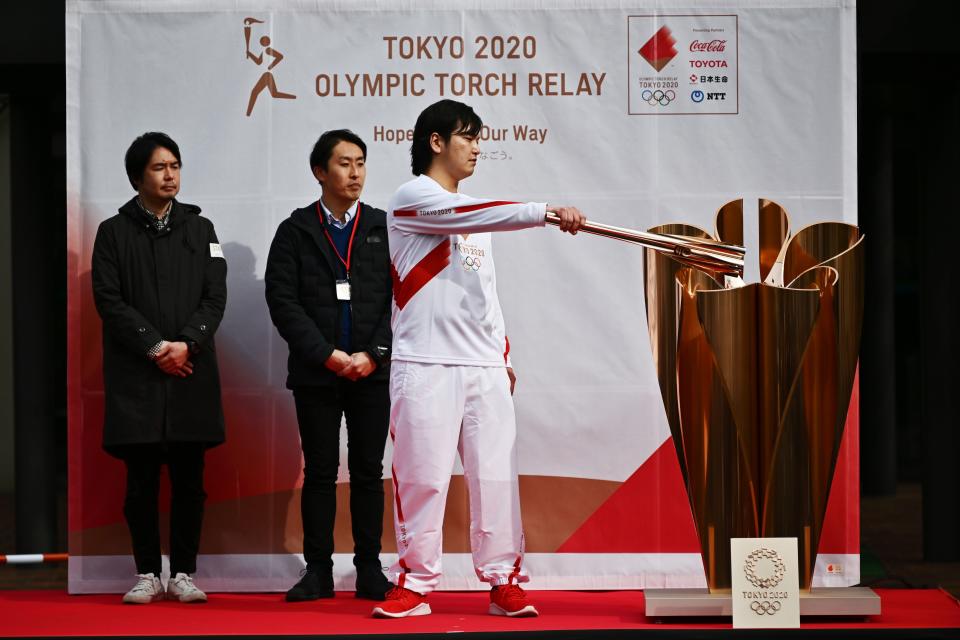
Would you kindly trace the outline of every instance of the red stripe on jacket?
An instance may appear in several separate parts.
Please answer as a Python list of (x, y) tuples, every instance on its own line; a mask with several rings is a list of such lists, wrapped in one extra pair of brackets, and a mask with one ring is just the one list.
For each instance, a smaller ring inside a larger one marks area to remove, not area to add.
[(393, 280), (393, 288), (394, 296), (397, 306), (402, 310), (414, 295), (445, 268), (450, 264), (451, 248), (449, 240), (444, 238), (442, 242), (417, 263), (404, 279), (400, 278), (395, 266), (391, 265), (391, 272)]

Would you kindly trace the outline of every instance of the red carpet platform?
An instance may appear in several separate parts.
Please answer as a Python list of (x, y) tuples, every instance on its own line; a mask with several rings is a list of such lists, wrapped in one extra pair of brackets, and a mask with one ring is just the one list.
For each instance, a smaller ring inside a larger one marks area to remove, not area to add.
[(882, 616), (845, 621), (805, 620), (800, 630), (776, 631), (734, 631), (727, 620), (660, 622), (644, 617), (643, 593), (634, 591), (598, 592), (532, 592), (532, 598), (543, 615), (533, 619), (507, 619), (486, 615), (487, 593), (438, 592), (429, 598), (434, 615), (398, 620), (379, 620), (368, 617), (372, 604), (341, 592), (335, 599), (287, 605), (279, 594), (212, 594), (208, 604), (190, 605), (164, 601), (144, 606), (122, 605), (119, 596), (72, 596), (56, 591), (0, 591), (0, 637), (170, 637), (266, 636), (344, 638), (366, 635), (403, 638), (427, 638), (462, 632), (473, 639), (493, 637), (546, 638), (720, 638), (727, 637), (766, 638), (960, 638), (960, 604), (947, 593), (939, 590), (876, 590), (882, 598)]

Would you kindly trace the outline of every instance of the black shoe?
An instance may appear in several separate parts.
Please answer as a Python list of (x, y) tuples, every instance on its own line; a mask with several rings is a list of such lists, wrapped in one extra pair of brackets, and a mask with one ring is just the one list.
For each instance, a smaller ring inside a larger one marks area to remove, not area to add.
[(384, 600), (386, 594), (394, 585), (388, 581), (379, 565), (365, 567), (357, 567), (356, 592), (356, 597), (366, 599), (380, 601)]
[(323, 598), (334, 598), (332, 569), (320, 570), (308, 568), (302, 572), (300, 581), (287, 592), (285, 598), (286, 602), (298, 602), (315, 600)]

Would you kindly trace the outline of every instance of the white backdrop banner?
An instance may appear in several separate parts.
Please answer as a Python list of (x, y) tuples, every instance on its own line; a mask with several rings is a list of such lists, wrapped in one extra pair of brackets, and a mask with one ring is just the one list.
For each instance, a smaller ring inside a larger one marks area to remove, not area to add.
[[(823, 219), (856, 223), (855, 5), (847, 1), (716, 1), (703, 5), (673, 1), (351, 2), (288, 0), (66, 1), (68, 114), (70, 503), (71, 592), (125, 589), (134, 570), (122, 516), (123, 468), (99, 449), (102, 420), (99, 323), (90, 292), (90, 255), (97, 225), (133, 195), (121, 163), (128, 144), (144, 131), (166, 131), (183, 152), (182, 201), (198, 204), (215, 225), (229, 266), (227, 311), (218, 338), (229, 442), (207, 456), (208, 507), (198, 573), (224, 589), (275, 589), (291, 585), (302, 562), (298, 500), (302, 477), (293, 401), (284, 387), (287, 349), (268, 319), (262, 281), (269, 244), (280, 221), (320, 195), (307, 162), (312, 145), (323, 130), (350, 127), (368, 144), (368, 176), (363, 200), (382, 209), (397, 186), (410, 178), (409, 145), (415, 119), (423, 108), (442, 97), (466, 101), (484, 119), (481, 162), (463, 189), (468, 195), (574, 205), (599, 222), (640, 229), (680, 221), (712, 229), (715, 210), (732, 199), (744, 197), (749, 281), (757, 281), (756, 199), (771, 198), (788, 209), (794, 230)], [(516, 392), (522, 496), (528, 549), (535, 560), (532, 588), (625, 588), (705, 585), (699, 549), (654, 371), (644, 313), (642, 252), (637, 247), (585, 235), (572, 238), (549, 228), (496, 235), (499, 289), (519, 381)], [(857, 420), (853, 414), (841, 454), (823, 540), (816, 584), (852, 584), (858, 581)], [(454, 476), (444, 537), (450, 561), (442, 588), (479, 588), (469, 564), (465, 496), (460, 476)], [(349, 513), (341, 508), (337, 520), (338, 585), (351, 588)], [(395, 552), (389, 499), (383, 553)]]

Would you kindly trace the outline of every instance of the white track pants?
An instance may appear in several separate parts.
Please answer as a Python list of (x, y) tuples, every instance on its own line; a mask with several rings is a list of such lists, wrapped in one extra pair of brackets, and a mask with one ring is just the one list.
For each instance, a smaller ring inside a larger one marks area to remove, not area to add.
[(399, 559), (389, 572), (395, 583), (424, 595), (436, 588), (441, 573), (442, 527), (448, 489), (456, 454), (460, 455), (470, 499), (470, 538), (473, 561), (478, 578), (495, 586), (529, 579), (522, 567), (523, 538), (518, 485), (516, 447), (516, 422), (505, 368), (430, 364), (394, 360), (391, 366), (391, 435), (394, 439), (393, 472), (395, 499), (394, 519)]

